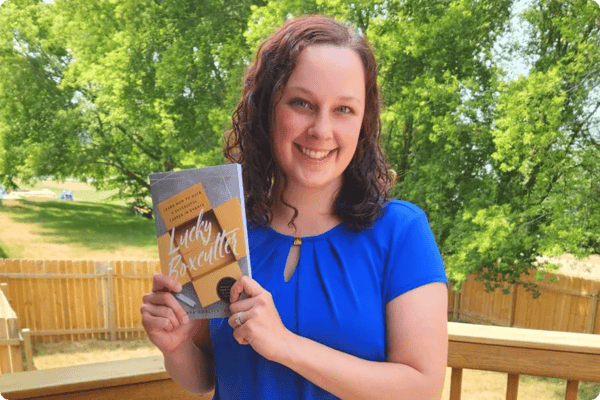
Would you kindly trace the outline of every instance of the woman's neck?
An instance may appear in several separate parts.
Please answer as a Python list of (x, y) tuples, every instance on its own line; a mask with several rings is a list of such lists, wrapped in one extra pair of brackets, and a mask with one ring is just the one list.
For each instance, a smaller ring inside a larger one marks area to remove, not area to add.
[(339, 187), (329, 187), (321, 189), (310, 189), (295, 187), (289, 184), (283, 196), (284, 202), (293, 207), (299, 212), (294, 222), (295, 228), (288, 225), (294, 216), (294, 209), (281, 202), (279, 194), (275, 199), (275, 205), (273, 211), (273, 220), (271, 224), (272, 228), (283, 234), (297, 237), (316, 236), (329, 230), (340, 223), (341, 219), (334, 213), (334, 202), (339, 190)]

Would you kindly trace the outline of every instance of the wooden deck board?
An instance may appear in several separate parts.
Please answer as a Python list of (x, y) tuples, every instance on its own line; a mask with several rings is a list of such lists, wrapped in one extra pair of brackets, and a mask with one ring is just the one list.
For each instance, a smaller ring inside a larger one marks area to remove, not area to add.
[(596, 354), (600, 355), (600, 335), (591, 335), (583, 333), (578, 333), (528, 329), (492, 326), (471, 324), (450, 322), (448, 323), (449, 341), (502, 345), (527, 349), (527, 348), (533, 349), (534, 348), (588, 354)]

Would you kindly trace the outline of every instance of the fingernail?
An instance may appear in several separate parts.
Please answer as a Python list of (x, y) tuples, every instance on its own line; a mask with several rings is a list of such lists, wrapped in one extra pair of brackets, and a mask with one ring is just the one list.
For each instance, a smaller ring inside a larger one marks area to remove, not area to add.
[(183, 323), (186, 324), (189, 322), (189, 317), (186, 315), (185, 315), (182, 320), (183, 320)]

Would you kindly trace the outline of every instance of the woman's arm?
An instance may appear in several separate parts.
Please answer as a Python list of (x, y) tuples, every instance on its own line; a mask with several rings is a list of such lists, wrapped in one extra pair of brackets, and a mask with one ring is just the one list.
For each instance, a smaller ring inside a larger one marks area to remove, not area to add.
[(193, 339), (182, 342), (181, 346), (171, 352), (163, 352), (165, 363), (165, 367), (171, 378), (181, 386), (193, 393), (200, 394), (204, 394), (214, 389), (215, 379), (214, 372), (214, 368), (208, 321), (205, 319), (189, 322), (195, 325), (195, 331)]
[(149, 339), (163, 352), (167, 373), (181, 386), (194, 393), (201, 394), (208, 392), (213, 389), (215, 380), (212, 348), (207, 320), (190, 320), (185, 311), (169, 291), (176, 292), (181, 291), (181, 285), (173, 278), (163, 274), (155, 274), (153, 281), (153, 291), (143, 296), (143, 303), (141, 309), (142, 323), (148, 334)]
[[(259, 353), (265, 357), (288, 367), (323, 389), (343, 399), (395, 399), (416, 400), (439, 399), (442, 391), (447, 360), (447, 288), (444, 283), (436, 282), (419, 287), (404, 294), (389, 302), (386, 307), (387, 343), (387, 362), (368, 361), (328, 347), (309, 339), (291, 333), (282, 324), (268, 293), (252, 280), (241, 278), (240, 285), (232, 287), (232, 301), (237, 300), (238, 292), (242, 289), (253, 297), (232, 304), (230, 323), (234, 328), (234, 336), (239, 343), (251, 345)], [(243, 326), (237, 326), (235, 319), (238, 311), (242, 311)]]

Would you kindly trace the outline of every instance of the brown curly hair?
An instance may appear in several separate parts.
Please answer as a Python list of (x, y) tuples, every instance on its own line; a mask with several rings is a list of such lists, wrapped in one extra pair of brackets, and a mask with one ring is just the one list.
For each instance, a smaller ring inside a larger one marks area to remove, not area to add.
[(356, 151), (352, 160), (344, 172), (342, 188), (337, 195), (334, 204), (335, 213), (350, 229), (357, 230), (368, 228), (381, 212), (383, 206), (389, 199), (389, 192), (392, 186), (392, 179), (388, 173), (389, 166), (379, 144), (380, 130), (380, 98), (377, 83), (377, 66), (372, 49), (363, 36), (354, 29), (328, 17), (309, 15), (287, 21), (259, 46), (254, 62), (247, 68), (241, 99), (232, 116), (232, 129), (225, 133), (224, 156), (231, 161), (242, 164), (247, 219), (262, 226), (271, 224), (275, 192), (280, 192), (280, 201), (294, 209), (294, 216), (290, 222), (291, 226), (299, 211), (283, 201), (283, 191), (273, 189), (280, 184), (285, 191), (287, 180), (275, 161), (272, 145), (272, 124), (274, 107), (294, 68), (300, 51), (311, 45), (326, 44), (353, 50), (361, 57), (365, 71), (366, 93), (365, 111)]

